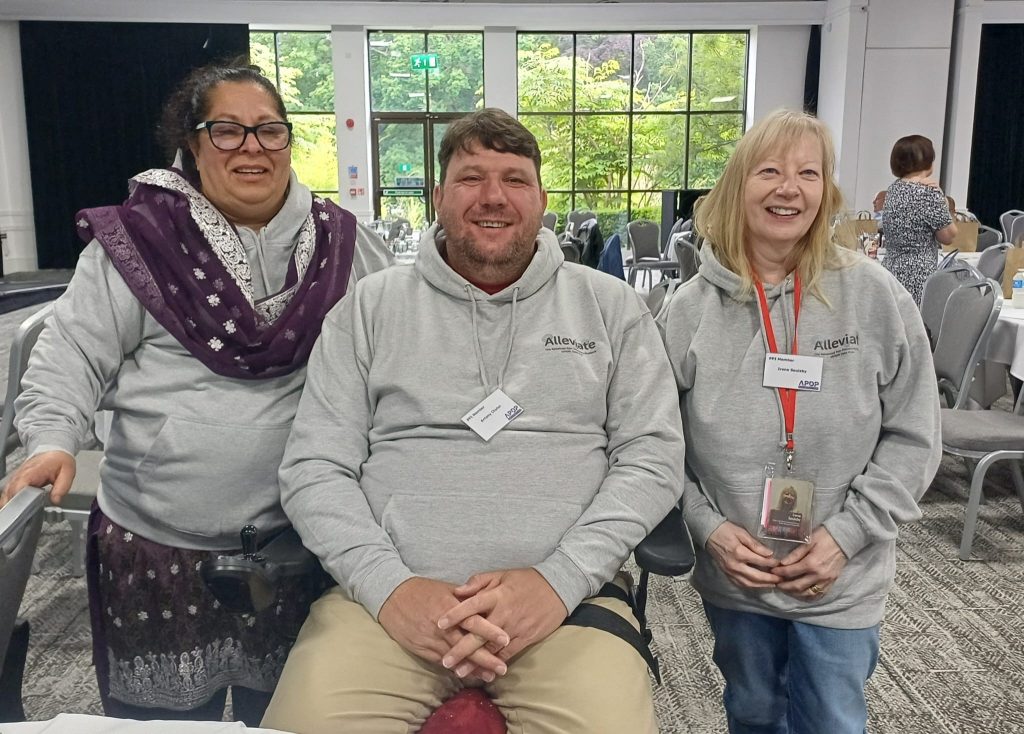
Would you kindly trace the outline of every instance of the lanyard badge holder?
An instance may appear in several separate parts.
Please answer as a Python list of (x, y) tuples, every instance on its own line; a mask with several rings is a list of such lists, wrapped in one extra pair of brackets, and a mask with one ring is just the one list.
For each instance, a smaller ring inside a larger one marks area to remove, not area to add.
[(763, 286), (759, 281), (755, 283), (765, 336), (768, 344), (765, 365), (763, 386), (777, 390), (781, 406), (785, 442), (783, 447), (784, 461), (781, 466), (774, 463), (766, 464), (764, 471), (764, 485), (758, 534), (760, 538), (806, 543), (810, 541), (814, 487), (812, 482), (792, 474), (796, 451), (794, 437), (797, 392), (801, 390), (820, 391), (822, 364), (822, 358), (798, 355), (796, 329), (800, 310), (801, 288), (799, 276), (795, 276), (794, 305), (794, 336), (790, 354), (779, 353)]

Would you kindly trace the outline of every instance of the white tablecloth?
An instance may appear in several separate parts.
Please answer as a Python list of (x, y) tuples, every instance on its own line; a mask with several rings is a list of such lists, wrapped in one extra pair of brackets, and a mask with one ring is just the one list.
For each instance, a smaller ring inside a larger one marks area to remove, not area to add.
[(138, 721), (77, 714), (60, 714), (53, 719), (47, 721), (0, 724), (0, 734), (280, 734), (275, 730), (256, 728), (248, 728), (240, 722)]
[(1009, 366), (1010, 373), (1018, 379), (1024, 380), (1024, 308), (1013, 308), (1010, 304), (1010, 300), (1005, 300), (997, 322), (993, 328), (986, 357), (988, 361), (994, 362)]

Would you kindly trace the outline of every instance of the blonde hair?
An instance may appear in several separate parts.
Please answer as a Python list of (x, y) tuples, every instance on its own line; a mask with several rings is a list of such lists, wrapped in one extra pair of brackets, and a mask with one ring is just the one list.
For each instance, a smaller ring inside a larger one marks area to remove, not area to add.
[(823, 270), (841, 267), (849, 263), (832, 243), (831, 224), (843, 205), (842, 194), (835, 180), (835, 152), (829, 131), (821, 121), (806, 113), (789, 110), (776, 110), (758, 122), (744, 134), (727, 164), (721, 177), (695, 213), (695, 225), (699, 234), (705, 237), (722, 265), (741, 277), (745, 295), (753, 291), (755, 277), (749, 262), (746, 243), (747, 226), (744, 199), (746, 181), (757, 164), (810, 134), (821, 146), (823, 194), (818, 212), (808, 231), (796, 244), (797, 270), (804, 288), (827, 304), (827, 300), (819, 287)]

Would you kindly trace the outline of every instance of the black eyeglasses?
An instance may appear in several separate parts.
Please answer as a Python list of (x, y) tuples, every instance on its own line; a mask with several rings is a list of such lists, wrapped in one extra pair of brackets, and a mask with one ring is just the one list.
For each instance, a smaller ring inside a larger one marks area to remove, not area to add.
[(269, 151), (278, 151), (288, 147), (291, 141), (292, 124), (288, 122), (267, 122), (252, 126), (244, 125), (236, 122), (211, 120), (200, 123), (193, 129), (197, 130), (206, 129), (211, 142), (217, 149), (225, 151), (233, 151), (242, 147), (248, 135), (252, 133), (263, 148)]

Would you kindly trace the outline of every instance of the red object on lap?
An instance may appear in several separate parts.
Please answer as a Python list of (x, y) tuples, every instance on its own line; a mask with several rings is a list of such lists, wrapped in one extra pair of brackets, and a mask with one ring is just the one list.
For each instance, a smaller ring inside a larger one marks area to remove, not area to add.
[(465, 688), (448, 699), (432, 713), (420, 730), (420, 734), (507, 734), (506, 722), (500, 711), (484, 691), (474, 688)]

